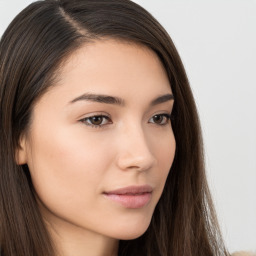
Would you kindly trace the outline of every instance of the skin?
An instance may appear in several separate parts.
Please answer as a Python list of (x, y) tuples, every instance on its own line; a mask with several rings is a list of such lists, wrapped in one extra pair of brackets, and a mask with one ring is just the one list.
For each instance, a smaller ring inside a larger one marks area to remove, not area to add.
[[(156, 205), (162, 193), (175, 153), (175, 141), (170, 120), (161, 114), (171, 114), (174, 100), (169, 99), (162, 103), (153, 105), (150, 103), (157, 97), (172, 93), (170, 85), (166, 72), (156, 54), (144, 46), (108, 39), (84, 45), (70, 56), (62, 66), (59, 72), (59, 78), (55, 85), (37, 101), (33, 110), (31, 125), (25, 136), (21, 137), (21, 147), (18, 152), (18, 164), (28, 164), (42, 214), (60, 255), (65, 256), (103, 256), (117, 255), (119, 239), (134, 239), (142, 235), (148, 228)], [(152, 186), (153, 190), (151, 199), (145, 206), (135, 209), (131, 209), (110, 200), (104, 196), (103, 192), (117, 189), (133, 185), (146, 185)], [(102, 94), (122, 98), (123, 105), (96, 102), (76, 98), (86, 93)], [(99, 115), (108, 116), (95, 120), (101, 125), (91, 126), (93, 119), (87, 118)]]

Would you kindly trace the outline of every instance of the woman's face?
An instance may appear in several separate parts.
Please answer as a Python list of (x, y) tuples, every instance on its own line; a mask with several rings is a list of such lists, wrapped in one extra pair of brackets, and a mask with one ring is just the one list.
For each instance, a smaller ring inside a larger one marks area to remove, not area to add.
[(26, 136), (21, 139), (21, 148), (18, 155), (19, 164), (28, 163), (33, 183), (44, 219), (58, 232), (76, 229), (117, 239), (133, 239), (143, 234), (148, 227), (155, 207), (162, 193), (175, 153), (175, 140), (169, 118), (173, 105), (172, 93), (168, 78), (162, 65), (155, 53), (145, 47), (108, 39), (87, 44), (75, 52), (61, 67), (58, 80), (54, 86), (38, 100), (33, 110), (30, 128)]

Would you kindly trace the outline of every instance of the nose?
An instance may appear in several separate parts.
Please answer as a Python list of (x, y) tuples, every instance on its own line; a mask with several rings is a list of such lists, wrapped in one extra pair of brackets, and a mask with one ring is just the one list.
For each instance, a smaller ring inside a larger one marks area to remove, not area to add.
[(156, 162), (156, 159), (154, 155), (151, 151), (150, 142), (150, 138), (147, 139), (146, 135), (143, 131), (142, 127), (138, 125), (134, 125), (133, 127), (126, 128), (119, 137), (118, 145), (117, 164), (119, 169), (124, 170), (130, 170), (132, 169), (140, 171), (144, 171), (148, 170), (153, 167)]

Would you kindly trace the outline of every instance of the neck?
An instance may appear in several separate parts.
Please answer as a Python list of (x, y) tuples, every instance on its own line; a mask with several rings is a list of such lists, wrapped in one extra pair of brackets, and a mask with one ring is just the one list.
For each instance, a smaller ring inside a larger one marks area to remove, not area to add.
[(87, 255), (94, 256), (118, 256), (118, 246), (119, 242), (117, 239), (111, 238), (95, 232), (70, 224), (66, 223), (65, 225), (53, 225), (48, 223), (47, 225), (53, 242), (56, 249), (56, 256), (83, 256)]
[(87, 233), (83, 238), (79, 237), (75, 237), (73, 236), (71, 240), (70, 237), (71, 236), (63, 237), (63, 235), (55, 242), (57, 249), (57, 256), (83, 256), (87, 255), (94, 256), (117, 256), (118, 254), (118, 242), (111, 239), (107, 239), (103, 237), (98, 237), (92, 236)]
[(118, 245), (116, 241), (110, 240), (103, 238), (100, 239), (99, 237), (93, 239), (91, 235), (89, 238), (88, 234), (82, 239), (72, 239), (72, 242), (69, 237), (68, 242), (63, 236), (59, 238), (57, 243), (55, 242), (57, 249), (57, 255), (60, 256), (83, 256), (87, 255), (94, 256), (117, 256), (118, 252)]

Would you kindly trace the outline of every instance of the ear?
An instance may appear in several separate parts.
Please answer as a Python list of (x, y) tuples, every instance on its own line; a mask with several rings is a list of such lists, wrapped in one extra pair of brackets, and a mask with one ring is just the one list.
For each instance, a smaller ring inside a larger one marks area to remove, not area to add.
[(26, 141), (25, 136), (21, 136), (21, 138), (19, 142), (19, 144), (16, 150), (16, 162), (18, 165), (22, 165), (27, 163), (27, 154)]

